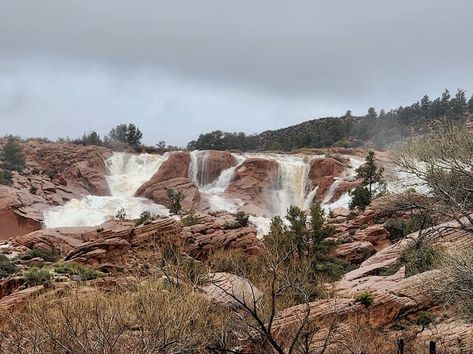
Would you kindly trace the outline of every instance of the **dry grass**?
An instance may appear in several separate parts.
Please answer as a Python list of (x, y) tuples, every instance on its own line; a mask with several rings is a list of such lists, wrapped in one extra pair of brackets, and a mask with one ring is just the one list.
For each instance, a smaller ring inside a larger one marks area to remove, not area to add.
[(2, 317), (1, 330), (0, 352), (17, 353), (95, 353), (155, 353), (159, 352), (174, 353), (181, 352), (204, 353), (213, 347), (227, 347), (231, 326), (230, 317), (225, 310), (207, 301), (200, 295), (185, 287), (164, 289), (160, 282), (155, 281), (140, 287), (137, 292), (107, 293), (96, 290), (88, 292), (78, 291), (70, 291), (60, 297), (56, 295), (43, 296), (30, 303), (26, 311), (15, 315), (6, 314)]

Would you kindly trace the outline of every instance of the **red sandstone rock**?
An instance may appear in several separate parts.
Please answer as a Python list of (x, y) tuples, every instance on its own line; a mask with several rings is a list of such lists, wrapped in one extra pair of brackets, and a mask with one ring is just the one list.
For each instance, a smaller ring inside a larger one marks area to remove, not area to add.
[(110, 238), (103, 240), (83, 243), (69, 252), (64, 258), (65, 261), (75, 261), (91, 265), (99, 265), (105, 263), (116, 262), (120, 260), (123, 256), (127, 254), (130, 248), (130, 244), (124, 239), (116, 237), (117, 238)]
[(309, 180), (311, 183), (312, 190), (313, 188), (318, 187), (315, 199), (317, 202), (321, 202), (323, 198), (326, 194), (332, 185), (335, 180), (335, 177), (338, 177), (345, 170), (345, 166), (340, 162), (332, 158), (315, 158), (310, 161)]
[(87, 227), (83, 228), (67, 228), (45, 229), (37, 231), (27, 234), (15, 237), (13, 241), (14, 244), (24, 246), (30, 249), (39, 249), (49, 251), (57, 250), (62, 257), (76, 247), (80, 246), (85, 240), (84, 234), (95, 228)]
[(188, 177), (188, 173), (190, 160), (190, 156), (188, 152), (171, 152), (166, 160), (162, 164), (159, 169), (150, 180), (141, 187), (144, 188), (148, 188), (145, 186), (153, 185), (162, 182), (181, 177), (182, 178)]
[(30, 203), (31, 206), (36, 201), (41, 201), (41, 199), (33, 196), (27, 200), (27, 193), (22, 193), (12, 188), (8, 187), (0, 186), (0, 240), (5, 240), (13, 236), (25, 234), (40, 229), (41, 227), (40, 221), (36, 217), (38, 215), (31, 213), (27, 213), (19, 209), (26, 203)]
[(169, 199), (167, 196), (167, 189), (170, 189), (182, 192), (184, 194), (184, 198), (181, 204), (183, 209), (186, 210), (197, 209), (200, 202), (200, 194), (197, 186), (192, 181), (192, 180), (186, 177), (178, 177), (159, 182), (155, 182), (153, 178), (138, 189), (136, 196), (148, 198), (159, 204), (165, 205), (165, 206), (169, 204)]
[(389, 238), (389, 232), (383, 227), (379, 225), (373, 225), (361, 230), (359, 230), (354, 234), (353, 239), (359, 241), (367, 241), (373, 244), (376, 250), (379, 251), (391, 245)]
[(367, 241), (353, 241), (355, 242), (345, 243), (340, 245), (335, 249), (334, 255), (340, 258), (350, 262), (356, 264), (360, 263), (368, 258), (376, 252), (375, 247), (374, 249), (373, 244)]
[(251, 207), (254, 206), (267, 210), (271, 210), (273, 201), (269, 197), (268, 192), (277, 185), (278, 169), (278, 163), (274, 160), (267, 160), (256, 158), (250, 158), (243, 162), (235, 171), (233, 178), (225, 193), (231, 198), (240, 199), (245, 203), (246, 211), (250, 211)]
[(223, 171), (231, 167), (236, 165), (237, 162), (235, 158), (230, 152), (224, 151), (208, 150), (203, 155), (199, 155), (199, 158), (204, 160), (200, 161), (198, 165), (202, 167), (202, 171), (198, 171), (198, 176), (200, 185), (206, 185), (211, 183), (215, 181), (220, 175)]

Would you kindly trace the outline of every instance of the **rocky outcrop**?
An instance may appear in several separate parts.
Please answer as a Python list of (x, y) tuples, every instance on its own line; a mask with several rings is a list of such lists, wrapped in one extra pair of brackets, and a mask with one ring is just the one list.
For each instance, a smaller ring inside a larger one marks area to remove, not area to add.
[(28, 233), (37, 230), (41, 229), (41, 215), (37, 209), (45, 206), (44, 202), (41, 198), (29, 195), (29, 193), (19, 191), (9, 187), (0, 186), (0, 240), (5, 240), (11, 237)]
[(189, 210), (198, 208), (200, 203), (200, 194), (197, 186), (188, 176), (190, 157), (189, 153), (185, 152), (173, 152), (161, 166), (158, 172), (147, 182), (140, 187), (136, 193), (136, 196), (150, 199), (159, 204), (165, 205), (169, 205), (169, 199), (166, 191), (169, 189), (182, 192), (185, 196), (181, 203), (183, 210)]
[(31, 287), (13, 293), (0, 299), (0, 311), (9, 311), (7, 312), (17, 311), (25, 307), (26, 303), (32, 298), (42, 293), (45, 289), (43, 285), (39, 285)]
[(199, 154), (197, 164), (199, 167), (199, 171), (197, 171), (197, 175), (200, 185), (206, 185), (211, 183), (215, 181), (220, 175), (223, 171), (231, 167), (235, 166), (237, 162), (235, 157), (229, 152), (225, 151), (210, 150), (203, 153), (204, 154)]
[(65, 261), (73, 261), (96, 266), (107, 263), (114, 262), (112, 263), (119, 262), (127, 254), (130, 248), (129, 242), (121, 238), (116, 237), (114, 238), (110, 238), (93, 242), (89, 242), (83, 243), (69, 252), (64, 258)]
[(340, 245), (335, 249), (334, 254), (337, 257), (350, 262), (354, 264), (358, 264), (365, 260), (374, 254), (376, 251), (371, 242), (365, 241), (355, 241)]
[(311, 188), (313, 189), (317, 187), (317, 191), (315, 197), (315, 201), (321, 202), (329, 190), (335, 180), (345, 169), (345, 167), (343, 163), (332, 158), (315, 158), (310, 161), (309, 180), (311, 184)]
[(165, 205), (169, 205), (169, 199), (167, 195), (167, 189), (183, 192), (184, 198), (181, 203), (182, 208), (185, 210), (197, 209), (199, 206), (201, 198), (198, 187), (192, 181), (192, 180), (186, 177), (178, 177), (159, 182), (154, 182), (153, 178), (138, 189), (136, 196), (148, 198), (159, 204)]
[(67, 228), (45, 229), (22, 235), (15, 237), (13, 241), (15, 245), (20, 245), (32, 249), (38, 249), (48, 251), (58, 251), (60, 256), (64, 256), (73, 249), (80, 246), (85, 240), (85, 233), (93, 229), (93, 228), (85, 227), (87, 228)]
[(188, 173), (190, 160), (190, 156), (188, 152), (171, 152), (168, 157), (162, 164), (159, 169), (150, 180), (142, 187), (147, 189), (146, 185), (155, 185), (161, 182), (167, 181), (176, 178), (184, 178), (188, 177)]
[(360, 230), (356, 231), (353, 237), (354, 241), (367, 241), (371, 243), (376, 251), (380, 251), (385, 248), (391, 245), (389, 238), (389, 232), (383, 227), (379, 225), (374, 225)]
[(207, 258), (211, 254), (221, 250), (236, 250), (247, 255), (255, 255), (262, 249), (262, 243), (257, 237), (257, 230), (252, 224), (242, 228), (228, 229), (225, 225), (234, 221), (233, 215), (225, 212), (219, 212), (208, 214), (199, 214), (198, 221), (195, 225), (184, 227), (182, 235), (185, 245), (185, 249), (188, 254), (193, 257), (200, 260)]
[(234, 175), (226, 191), (227, 197), (238, 199), (242, 201), (243, 205), (240, 209), (246, 212), (264, 216), (267, 210), (272, 210), (272, 201), (268, 193), (277, 183), (278, 179), (278, 163), (274, 160), (268, 160), (257, 158), (251, 158), (246, 160), (235, 170)]
[(77, 195), (83, 194), (110, 195), (105, 177), (107, 170), (106, 166), (104, 162), (112, 153), (108, 148), (97, 146), (85, 146), (74, 144), (44, 143), (36, 141), (22, 144), (22, 148), (26, 158), (28, 167), (36, 170), (39, 174), (51, 177), (54, 180), (60, 181)]

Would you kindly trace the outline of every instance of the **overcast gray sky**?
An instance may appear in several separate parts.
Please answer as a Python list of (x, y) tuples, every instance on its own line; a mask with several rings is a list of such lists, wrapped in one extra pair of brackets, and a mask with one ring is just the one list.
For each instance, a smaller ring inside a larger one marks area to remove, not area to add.
[(133, 122), (143, 130), (145, 142), (152, 144), (160, 140), (183, 145), (203, 132), (218, 129), (252, 133), (286, 126), (317, 117), (343, 114), (348, 109), (360, 115), (370, 106), (387, 109), (414, 102), (425, 94), (437, 97), (444, 88), (465, 88), (470, 96), (473, 92), (473, 1), (469, 0), (334, 0), (328, 1), (306, 0), (5, 0), (0, 0), (0, 134), (11, 133), (23, 136), (76, 137), (89, 130), (96, 130), (103, 135), (118, 123)]

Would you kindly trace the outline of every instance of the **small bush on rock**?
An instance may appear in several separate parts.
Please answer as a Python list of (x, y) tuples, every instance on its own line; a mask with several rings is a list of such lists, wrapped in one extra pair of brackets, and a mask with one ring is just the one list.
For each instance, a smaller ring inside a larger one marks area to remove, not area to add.
[(355, 298), (355, 302), (358, 302), (365, 306), (367, 308), (373, 304), (374, 299), (374, 295), (370, 293), (365, 291), (358, 294)]
[(23, 276), (26, 282), (29, 286), (34, 286), (43, 284), (49, 280), (51, 279), (52, 275), (50, 271), (44, 268), (41, 268), (34, 266), (29, 269), (23, 273)]
[(423, 328), (427, 327), (430, 323), (432, 323), (435, 317), (434, 316), (431, 312), (425, 311), (419, 311), (417, 315), (416, 324), (422, 326)]
[(149, 211), (145, 211), (141, 213), (139, 218), (136, 220), (135, 225), (135, 226), (139, 226), (140, 225), (149, 223), (152, 218), (152, 217)]
[(0, 184), (3, 185), (11, 185), (12, 181), (12, 174), (10, 171), (4, 170), (6, 171), (0, 171)]
[(127, 215), (126, 210), (123, 208), (121, 208), (116, 211), (114, 218), (118, 220), (125, 220)]
[(249, 222), (249, 215), (248, 215), (243, 212), (240, 211), (235, 214), (234, 221), (232, 222), (225, 222), (223, 227), (225, 228), (223, 229), (235, 229), (244, 227), (248, 226)]
[(199, 217), (195, 214), (195, 210), (193, 209), (191, 210), (190, 210), (188, 214), (181, 219), (181, 223), (182, 222), (184, 226), (192, 226), (198, 224), (199, 220)]
[(14, 263), (13, 263), (4, 255), (0, 255), (0, 279), (4, 278), (16, 272), (17, 268)]
[(105, 274), (91, 267), (74, 262), (67, 262), (63, 263), (56, 264), (54, 268), (57, 273), (79, 276), (83, 281), (96, 279), (101, 277)]
[(184, 195), (182, 191), (177, 191), (172, 189), (168, 189), (167, 188), (166, 193), (168, 200), (168, 205), (169, 209), (172, 214), (177, 214), (181, 211), (182, 207), (181, 203), (184, 199)]

